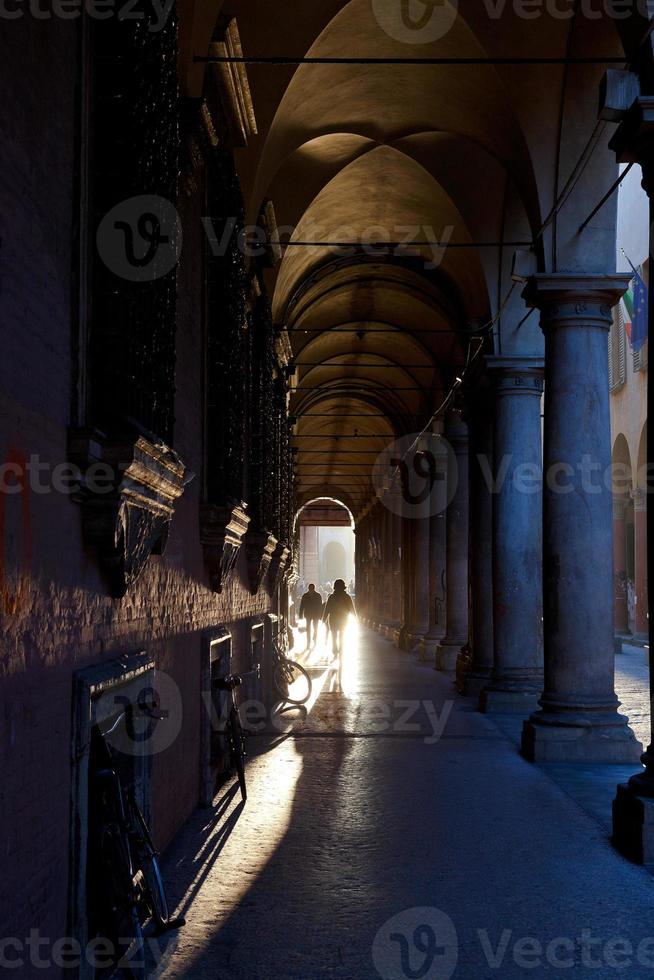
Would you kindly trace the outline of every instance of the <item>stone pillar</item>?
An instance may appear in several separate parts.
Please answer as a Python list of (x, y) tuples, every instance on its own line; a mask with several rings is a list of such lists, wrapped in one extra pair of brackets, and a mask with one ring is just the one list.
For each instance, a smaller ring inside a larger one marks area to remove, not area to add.
[(398, 645), (403, 649), (407, 649), (412, 628), (413, 602), (412, 576), (413, 567), (412, 563), (413, 557), (413, 523), (402, 515), (401, 522), (402, 550), (401, 567), (401, 625)]
[(460, 409), (454, 409), (448, 415), (446, 424), (445, 437), (452, 449), (448, 471), (448, 497), (450, 501), (446, 518), (446, 576), (447, 582), (446, 605), (446, 632), (436, 651), (436, 670), (455, 671), (457, 659), (468, 642), (468, 571), (469, 547), (468, 431)]
[(469, 398), (467, 417), (470, 431), (469, 475), (470, 489), (470, 583), (471, 601), (470, 652), (467, 657), (462, 656), (457, 666), (457, 686), (462, 694), (477, 697), (490, 682), (494, 660), (493, 637), (493, 582), (492, 553), (493, 501), (492, 494), (494, 397), (491, 389), (479, 388)]
[(435, 478), (429, 501), (429, 559), (428, 563), (429, 585), (429, 624), (427, 633), (420, 642), (420, 661), (433, 663), (437, 648), (445, 633), (445, 590), (444, 586), (446, 555), (446, 525), (447, 499), (448, 459), (447, 448), (440, 431), (441, 423), (435, 423), (435, 430), (429, 438), (429, 450), (432, 455), (435, 469)]
[(627, 718), (619, 714), (614, 685), (612, 495), (607, 477), (611, 462), (608, 368), (608, 337), (613, 307), (628, 287), (629, 276), (562, 273), (533, 276), (524, 293), (526, 303), (541, 310), (541, 325), (545, 335), (544, 560), (544, 606), (545, 684), (539, 710), (523, 725), (522, 753), (532, 761), (630, 762), (637, 759), (641, 748), (628, 724)]
[(616, 632), (621, 633), (627, 632), (629, 627), (628, 620), (627, 571), (626, 566), (627, 562), (626, 535), (625, 513), (627, 505), (627, 498), (615, 495), (613, 499), (613, 547), (614, 569), (614, 627)]
[(391, 621), (388, 628), (387, 637), (398, 645), (400, 639), (402, 612), (402, 525), (401, 518), (394, 505), (391, 510), (391, 541), (392, 563), (392, 604)]
[(447, 509), (445, 505), (439, 512), (432, 515), (430, 519), (429, 587), (429, 626), (428, 633), (421, 642), (421, 660), (427, 662), (433, 662), (438, 647), (445, 634), (445, 609), (444, 602), (445, 598), (446, 558), (446, 519)]
[(392, 547), (391, 542), (392, 532), (391, 528), (392, 514), (387, 505), (386, 501), (382, 499), (382, 544), (383, 578), (384, 599), (383, 604), (383, 614), (380, 626), (380, 632), (385, 636), (387, 632), (388, 626), (392, 619), (392, 600), (393, 578)]
[(357, 611), (362, 621), (366, 621), (368, 613), (368, 569), (369, 565), (368, 546), (368, 532), (367, 515), (360, 519), (356, 529), (357, 587)]
[(633, 492), (634, 507), (634, 546), (635, 568), (635, 614), (634, 637), (641, 641), (647, 641), (649, 636), (648, 603), (648, 572), (647, 549), (647, 493), (643, 490), (637, 490)]
[(412, 564), (413, 609), (411, 629), (409, 640), (409, 648), (420, 654), (422, 642), (429, 632), (430, 614), (430, 520), (429, 516), (417, 516), (412, 520), (413, 526), (413, 542), (414, 550)]
[(542, 444), (541, 405), (543, 389), (544, 364), (542, 359), (526, 357), (490, 357), (486, 362), (495, 386), (493, 531), (493, 572), (494, 594), (493, 629), (494, 663), (491, 682), (481, 695), (480, 706), (482, 711), (504, 713), (536, 711), (543, 684), (542, 569)]
[(383, 590), (379, 543), (379, 512), (376, 506), (370, 513), (370, 548), (371, 552), (370, 561), (370, 628), (377, 629), (381, 614), (381, 606), (383, 598)]

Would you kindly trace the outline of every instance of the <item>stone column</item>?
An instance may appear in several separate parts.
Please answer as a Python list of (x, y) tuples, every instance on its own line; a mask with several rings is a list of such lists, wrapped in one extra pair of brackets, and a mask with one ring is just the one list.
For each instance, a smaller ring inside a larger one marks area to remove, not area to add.
[(357, 612), (364, 623), (367, 619), (368, 610), (368, 531), (367, 516), (363, 516), (360, 520), (356, 528), (357, 585)]
[(400, 639), (402, 610), (402, 525), (401, 518), (395, 507), (392, 504), (391, 517), (391, 541), (392, 563), (392, 606), (391, 621), (388, 628), (387, 637), (398, 645)]
[(616, 632), (623, 633), (628, 632), (628, 610), (626, 556), (626, 534), (625, 513), (627, 505), (627, 498), (615, 495), (613, 499), (613, 547), (614, 569), (614, 627)]
[(386, 501), (382, 499), (382, 548), (384, 597), (383, 604), (383, 614), (380, 626), (380, 632), (386, 637), (388, 626), (392, 619), (392, 591), (393, 585), (392, 581), (393, 575), (391, 539), (392, 534), (391, 527), (392, 514), (387, 505)]
[(378, 580), (379, 576), (379, 566), (377, 546), (378, 538), (376, 509), (372, 509), (370, 514), (369, 545), (369, 621), (368, 626), (373, 629), (376, 628), (378, 617), (380, 585)]
[(647, 641), (649, 636), (648, 603), (648, 572), (647, 549), (647, 493), (643, 490), (637, 490), (633, 492), (634, 508), (634, 546), (635, 568), (635, 617), (634, 634), (635, 638), (641, 641)]
[(495, 387), (493, 530), (493, 580), (494, 586), (493, 630), (494, 662), (491, 682), (481, 695), (480, 706), (482, 711), (505, 713), (535, 711), (543, 685), (542, 568), (542, 470), (541, 405), (543, 389), (544, 364), (542, 359), (527, 357), (487, 357), (487, 366)]
[(608, 372), (608, 335), (614, 306), (628, 286), (630, 276), (559, 273), (533, 276), (524, 293), (526, 303), (541, 310), (541, 325), (545, 335), (544, 558), (544, 606), (545, 684), (539, 710), (530, 716), (523, 729), (522, 752), (530, 761), (630, 762), (637, 759), (641, 748), (623, 715), (618, 714), (619, 703), (614, 690), (612, 496), (606, 474), (610, 472), (611, 456)]
[(413, 591), (412, 587), (413, 577), (412, 573), (413, 569), (413, 523), (402, 515), (401, 522), (402, 528), (401, 532), (402, 540), (401, 581), (402, 586), (401, 593), (401, 625), (398, 645), (403, 649), (407, 649), (412, 628), (413, 602)]
[(446, 518), (446, 575), (447, 583), (446, 606), (446, 632), (436, 651), (436, 670), (455, 671), (457, 659), (468, 642), (468, 579), (469, 537), (468, 431), (460, 409), (454, 409), (447, 416), (445, 436), (452, 449), (448, 471), (448, 497), (450, 501)]
[(425, 514), (425, 520), (429, 526), (429, 549), (427, 565), (428, 587), (428, 626), (426, 634), (421, 638), (419, 645), (420, 661), (433, 663), (437, 648), (445, 633), (444, 618), (444, 587), (446, 544), (447, 482), (448, 472), (448, 455), (441, 434), (435, 430), (430, 436), (428, 442), (428, 450), (432, 456), (435, 476), (428, 503), (429, 514)]
[(412, 565), (413, 610), (411, 630), (409, 638), (410, 649), (420, 654), (422, 642), (429, 632), (430, 614), (430, 520), (429, 516), (416, 516), (413, 520), (413, 539), (414, 551)]
[(370, 552), (369, 575), (369, 627), (375, 630), (378, 623), (381, 593), (380, 580), (380, 566), (378, 548), (379, 537), (378, 532), (378, 515), (376, 508), (371, 511), (370, 520), (369, 550)]
[(375, 516), (376, 566), (375, 583), (376, 606), (374, 627), (379, 632), (385, 619), (386, 585), (385, 538), (384, 532), (385, 522), (385, 510), (380, 502), (376, 505)]
[(486, 388), (479, 388), (469, 397), (467, 415), (470, 432), (469, 464), (470, 468), (470, 579), (471, 604), (470, 651), (468, 657), (461, 657), (457, 669), (457, 686), (462, 694), (477, 697), (490, 682), (494, 659), (493, 636), (493, 581), (492, 554), (493, 500), (491, 491), (493, 460), (493, 431), (494, 401), (493, 392)]

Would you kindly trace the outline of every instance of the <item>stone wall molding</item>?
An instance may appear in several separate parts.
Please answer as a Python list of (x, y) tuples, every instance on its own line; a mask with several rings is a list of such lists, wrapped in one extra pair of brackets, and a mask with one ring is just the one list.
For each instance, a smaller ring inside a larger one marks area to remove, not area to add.
[(269, 572), (273, 556), (277, 549), (278, 541), (274, 535), (265, 531), (249, 529), (245, 539), (250, 592), (254, 596), (258, 594)]
[[(140, 435), (132, 439), (108, 440), (98, 433), (78, 432), (71, 436), (70, 455), (83, 473), (76, 499), (82, 506), (83, 529), (85, 540), (96, 548), (111, 596), (121, 599), (138, 579), (150, 556), (164, 553), (176, 502), (183, 494), (188, 472), (177, 454), (163, 443), (151, 441)], [(91, 466), (102, 465), (102, 479), (90, 480)]]
[(220, 594), (235, 568), (243, 541), (251, 520), (246, 513), (247, 504), (240, 502), (223, 505), (205, 504), (200, 507), (200, 537), (204, 552), (205, 562), (209, 570), (211, 590)]

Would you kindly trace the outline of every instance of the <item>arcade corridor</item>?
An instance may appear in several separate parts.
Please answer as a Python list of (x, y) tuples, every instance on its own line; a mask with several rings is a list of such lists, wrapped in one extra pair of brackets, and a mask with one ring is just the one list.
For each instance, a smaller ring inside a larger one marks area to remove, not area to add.
[[(0, 749), (0, 973), (8, 954), (20, 980), (105, 980), (154, 921), (171, 929), (155, 870), (155, 850), (163, 856), (172, 901), (189, 916), (187, 929), (168, 935), (161, 980), (373, 980), (441, 980), (457, 967), (456, 980), (588, 974), (586, 963), (551, 965), (587, 926), (604, 946), (595, 976), (612, 976), (622, 939), (642, 957), (627, 968), (629, 980), (654, 974), (654, 747), (643, 648), (618, 652), (628, 640), (646, 645), (651, 624), (648, 573), (654, 549), (652, 427), (628, 417), (623, 439), (611, 440), (611, 404), (621, 399), (630, 344), (633, 391), (648, 400), (646, 343), (654, 306), (646, 253), (654, 254), (654, 4), (645, 0), (0, 0)], [(327, 602), (335, 647), (354, 599), (359, 623), (351, 628), (340, 690), (321, 650), (305, 658), (315, 686), (306, 714), (286, 709), (290, 732), (274, 730), (279, 701), (289, 702), (289, 676), (309, 678), (287, 655), (303, 592), (312, 583)], [(250, 702), (273, 730), (251, 738), (246, 808), (224, 786), (242, 767), (240, 732)], [(638, 252), (619, 233), (626, 178), (637, 186)], [(489, 966), (477, 929), (496, 950), (504, 929), (508, 952)], [(48, 970), (30, 960), (35, 930), (49, 948)], [(528, 937), (553, 944), (542, 964)], [(109, 944), (109, 966), (94, 959), (96, 942)], [(75, 963), (59, 963), (66, 941), (77, 951)]]
[[(314, 674), (321, 692), (306, 719), (294, 714), (278, 726), (285, 731), (252, 739), (248, 776), (251, 796), (243, 809), (238, 794), (221, 792), (212, 810), (198, 811), (168, 854), (164, 869), (171, 896), (188, 918), (186, 928), (164, 948), (156, 976), (164, 980), (306, 980), (321, 977), (373, 980), (382, 961), (381, 977), (402, 977), (397, 945), (381, 927), (394, 918), (393, 932), (406, 935), (414, 969), (429, 960), (413, 946), (413, 929), (432, 924), (441, 951), (425, 976), (439, 980), (575, 976), (616, 977), (616, 963), (632, 963), (626, 974), (632, 980), (652, 975), (654, 946), (638, 944), (651, 937), (652, 876), (622, 859), (608, 843), (611, 798), (618, 767), (613, 767), (602, 789), (600, 766), (587, 784), (583, 766), (573, 784), (557, 782), (558, 772), (527, 764), (517, 753), (510, 719), (481, 716), (470, 699), (453, 701), (451, 682), (429, 667), (411, 661), (390, 644), (364, 629), (350, 638), (344, 695), (330, 694), (326, 675)], [(618, 688), (633, 716), (646, 700), (641, 653), (618, 664)], [(568, 948), (586, 929), (593, 938), (571, 956)], [(540, 955), (523, 944), (527, 936), (543, 943)], [(602, 800), (606, 813), (593, 812), (593, 797)], [(446, 947), (455, 928), (459, 947)], [(624, 957), (625, 942), (632, 943), (633, 955)]]

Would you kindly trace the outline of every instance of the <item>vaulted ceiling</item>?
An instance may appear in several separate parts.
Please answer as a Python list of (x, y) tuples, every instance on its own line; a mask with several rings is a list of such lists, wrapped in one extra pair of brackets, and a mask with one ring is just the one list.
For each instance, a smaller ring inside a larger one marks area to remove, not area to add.
[[(279, 0), (224, 0), (222, 13), (237, 18), (244, 54), (251, 57), (384, 59), (384, 64), (249, 64), (248, 73), (258, 132), (236, 156), (250, 222), (256, 222), (264, 203), (272, 200), (285, 249), (269, 280), (275, 321), (289, 330), (297, 369), (293, 394), (300, 503), (322, 494), (343, 499), (356, 514), (373, 491), (371, 480), (375, 454), (391, 437), (421, 430), (472, 353), (480, 327), (494, 321), (485, 336), (488, 349), (539, 353), (542, 343), (537, 323), (521, 324), (525, 312), (518, 291), (511, 292), (510, 265), (517, 243), (533, 243), (542, 270), (586, 264), (605, 271), (612, 250), (613, 219), (610, 207), (580, 236), (580, 218), (611, 181), (616, 165), (603, 144), (586, 169), (585, 180), (543, 232), (542, 226), (594, 129), (601, 64), (498, 64), (498, 59), (618, 57), (624, 54), (617, 28), (628, 29), (612, 18), (519, 17), (518, 6), (490, 0)], [(459, 64), (388, 64), (389, 59), (455, 59)], [(373, 249), (370, 244), (408, 241), (420, 247)], [(470, 65), (470, 59), (491, 59), (494, 63)]]

